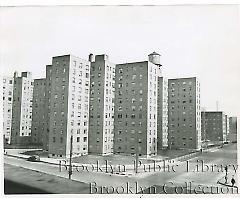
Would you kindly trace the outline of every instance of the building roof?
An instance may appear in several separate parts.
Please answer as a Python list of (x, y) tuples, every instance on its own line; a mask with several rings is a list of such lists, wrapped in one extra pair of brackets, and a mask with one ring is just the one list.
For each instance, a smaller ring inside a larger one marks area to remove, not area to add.
[(154, 51), (155, 52), (153, 52), (147, 56), (154, 55), (159, 55), (160, 57), (160, 54), (159, 54)]

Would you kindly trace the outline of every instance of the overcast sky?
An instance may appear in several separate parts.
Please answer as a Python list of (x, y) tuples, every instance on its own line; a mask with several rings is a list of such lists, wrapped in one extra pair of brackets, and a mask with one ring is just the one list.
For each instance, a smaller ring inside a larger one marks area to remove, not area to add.
[(0, 32), (0, 45), (1, 75), (8, 75), (12, 76), (14, 71), (31, 71), (34, 78), (41, 78), (45, 76), (45, 65), (51, 64), (51, 57), (64, 54), (73, 54), (82, 58), (87, 59), (89, 53), (100, 54), (107, 53), (112, 62), (117, 63), (146, 60), (148, 54), (154, 51), (160, 53), (163, 73), (167, 78), (186, 77), (196, 76), (200, 79), (202, 104), (207, 110), (216, 110), (216, 101), (219, 101), (219, 109), (231, 115), (240, 116), (240, 19), (239, 6), (233, 5), (203, 5), (201, 6), (123, 6), (103, 6), (47, 7), (16, 7), (0, 8), (1, 21)]

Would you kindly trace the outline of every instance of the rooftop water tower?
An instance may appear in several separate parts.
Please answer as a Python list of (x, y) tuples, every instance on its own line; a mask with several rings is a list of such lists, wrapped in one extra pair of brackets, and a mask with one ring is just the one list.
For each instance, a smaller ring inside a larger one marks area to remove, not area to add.
[(90, 54), (89, 55), (89, 62), (95, 62), (95, 57), (92, 53)]
[(160, 57), (161, 55), (155, 52), (154, 52), (148, 55), (148, 57), (150, 62), (154, 64), (160, 66), (158, 67), (162, 66), (160, 63)]
[(18, 76), (18, 72), (16, 70), (14, 73), (14, 78), (17, 78)]

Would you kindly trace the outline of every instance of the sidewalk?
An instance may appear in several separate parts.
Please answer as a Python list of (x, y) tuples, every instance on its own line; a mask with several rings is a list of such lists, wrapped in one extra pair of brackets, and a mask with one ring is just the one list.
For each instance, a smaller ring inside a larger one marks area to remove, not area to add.
[(223, 186), (233, 187), (231, 181), (232, 178), (234, 178), (235, 182), (234, 187), (237, 188), (238, 180), (238, 178), (236, 174), (232, 173), (228, 173), (227, 176), (227, 180), (226, 182), (225, 175), (218, 180), (218, 184), (225, 185)]
[[(174, 164), (183, 162), (187, 160), (192, 159), (202, 154), (199, 152), (194, 152), (196, 153), (192, 153), (177, 157), (173, 159), (170, 159), (148, 158), (148, 161), (153, 161), (151, 162), (143, 161), (142, 163), (145, 165), (153, 165), (155, 162), (155, 165), (160, 166), (171, 164), (172, 165)], [(111, 172), (106, 173), (106, 169), (110, 170), (116, 166), (114, 165), (110, 165), (108, 164), (107, 166), (103, 166), (103, 170), (102, 174), (108, 174), (112, 175), (112, 174), (120, 176), (136, 176), (135, 169), (133, 168), (135, 168), (133, 164), (129, 164), (125, 165), (127, 171), (125, 172), (121, 171), (121, 172), (116, 171), (118, 172), (110, 173)], [(7, 155), (8, 156), (25, 159), (28, 159), (29, 155), (25, 155), (20, 153), (25, 152), (31, 150), (41, 150), (39, 149), (6, 149)], [(67, 159), (60, 159), (44, 157), (41, 157), (40, 160), (41, 162), (60, 166), (60, 160), (62, 163), (62, 167), (69, 167), (69, 160)], [(93, 164), (95, 167), (99, 156), (98, 155), (95, 162), (94, 160), (92, 164), (86, 163), (81, 163), (73, 162), (72, 164), (73, 168), (79, 167), (83, 167), (81, 166), (92, 168)], [(143, 167), (139, 167), (138, 169), (139, 173), (138, 172), (137, 177), (143, 177), (151, 175), (151, 174), (155, 172), (149, 171), (151, 172), (144, 172)], [(215, 148), (217, 147), (213, 147), (213, 148), (207, 150), (209, 151), (217, 149)], [(142, 159), (144, 160), (144, 158), (140, 158), (139, 157), (140, 162)], [(65, 161), (66, 163), (63, 162)]]

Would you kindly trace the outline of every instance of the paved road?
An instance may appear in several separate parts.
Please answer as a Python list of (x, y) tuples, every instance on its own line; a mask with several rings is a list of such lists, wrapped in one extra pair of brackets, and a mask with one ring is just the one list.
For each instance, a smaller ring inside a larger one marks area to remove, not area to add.
[[(237, 165), (237, 155), (236, 144), (228, 145), (221, 149), (206, 153), (193, 159), (189, 160), (189, 170), (187, 171), (187, 162), (176, 162), (173, 166), (179, 165), (176, 167), (176, 172), (172, 171), (168, 172), (160, 171), (153, 171), (154, 168), (150, 169), (150, 173), (144, 174), (140, 174), (136, 176), (119, 176), (101, 173), (83, 171), (79, 172), (74, 169), (72, 179), (74, 180), (81, 181), (85, 183), (90, 183), (94, 184), (94, 182), (99, 186), (109, 186), (112, 188), (98, 188), (92, 187), (92, 193), (99, 193), (101, 189), (107, 191), (108, 189), (110, 194), (114, 190), (118, 190), (125, 189), (124, 193), (138, 192), (144, 190), (144, 189), (154, 185), (158, 185), (171, 184), (170, 181), (177, 185), (192, 181), (193, 186), (200, 184), (209, 185), (213, 185), (218, 186), (217, 181), (222, 179), (225, 175), (224, 168), (220, 168), (227, 165), (231, 165), (228, 169), (229, 175), (234, 175), (234, 168), (232, 165)], [(58, 166), (39, 162), (29, 162), (25, 160), (5, 156), (5, 163), (27, 168), (33, 170), (35, 170), (46, 173), (56, 175), (63, 177), (68, 177), (67, 171), (59, 172)], [(206, 171), (206, 166), (203, 173), (201, 170), (201, 163), (196, 160), (203, 160), (205, 165), (209, 166), (215, 164), (213, 172), (210, 170)], [(199, 168), (199, 172), (196, 172), (197, 168), (196, 169), (197, 164)], [(124, 188), (119, 188), (122, 186)]]
[(14, 182), (10, 180), (4, 180), (4, 194), (50, 194), (49, 192), (42, 190), (38, 188), (33, 187), (25, 185), (20, 183)]
[(84, 183), (71, 180), (53, 175), (51, 175), (44, 173), (23, 168), (7, 164), (4, 164), (5, 182), (5, 186), (4, 184), (6, 194), (50, 194), (54, 193), (67, 194), (79, 194), (83, 193), (88, 194), (89, 192), (89, 185)]

